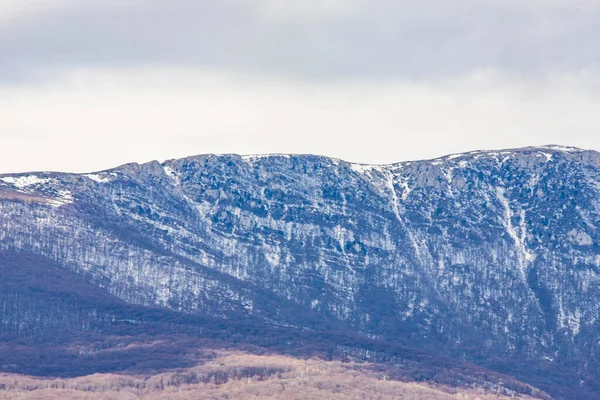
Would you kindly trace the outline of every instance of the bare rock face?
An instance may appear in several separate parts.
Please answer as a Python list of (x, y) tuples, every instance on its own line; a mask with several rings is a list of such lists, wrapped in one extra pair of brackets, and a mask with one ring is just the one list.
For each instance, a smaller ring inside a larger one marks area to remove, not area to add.
[[(598, 354), (600, 339), (600, 153), (573, 148), (547, 146), (500, 151), (457, 154), (432, 160), (383, 165), (363, 165), (309, 155), (238, 156), (234, 155), (201, 155), (162, 163), (132, 164), (92, 174), (36, 173), (0, 176), (0, 250), (25, 253), (43, 257), (127, 302), (226, 318), (243, 313), (268, 323), (310, 329), (326, 320), (367, 336), (411, 345), (484, 364), (505, 372), (523, 373), (515, 364), (550, 370), (567, 371), (574, 385), (600, 380)], [(5, 331), (37, 323), (32, 319), (0, 324)], [(4, 295), (5, 311), (18, 303)]]

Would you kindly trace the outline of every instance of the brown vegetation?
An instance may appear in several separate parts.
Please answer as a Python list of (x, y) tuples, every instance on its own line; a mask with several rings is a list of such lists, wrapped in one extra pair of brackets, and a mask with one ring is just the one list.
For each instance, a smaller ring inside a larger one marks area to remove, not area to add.
[(4, 190), (0, 190), (0, 200), (19, 201), (27, 203), (51, 203), (54, 201), (48, 198), (33, 194), (25, 193), (21, 192)]
[(329, 361), (314, 359), (305, 360), (282, 355), (257, 355), (234, 351), (215, 351), (213, 357), (202, 365), (170, 372), (144, 376), (138, 375), (96, 374), (83, 377), (66, 379), (37, 378), (13, 374), (0, 374), (0, 399), (84, 399), (88, 400), (107, 399), (261, 399), (410, 399), (426, 400), (441, 399), (473, 399), (488, 400), (510, 398), (479, 389), (458, 389), (445, 386), (436, 386), (420, 383), (394, 381), (368, 363)]

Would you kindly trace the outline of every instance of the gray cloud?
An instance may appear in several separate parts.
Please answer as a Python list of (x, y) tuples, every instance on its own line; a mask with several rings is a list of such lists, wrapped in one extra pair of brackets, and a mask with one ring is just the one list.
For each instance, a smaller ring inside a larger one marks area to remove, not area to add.
[(432, 79), (466, 75), (478, 70), (493, 69), (516, 75), (532, 76), (597, 70), (600, 59), (600, 3), (592, 1), (489, 1), (459, 0), (450, 2), (438, 0), (424, 2), (347, 0), (308, 0), (301, 2), (226, 0), (117, 1), (111, 0), (100, 2), (59, 0), (54, 7), (26, 9), (19, 17), (0, 19), (0, 78), (6, 82), (32, 79), (46, 69), (69, 69), (87, 67), (133, 67), (178, 66), (207, 68), (301, 79)]
[(600, 149), (598, 109), (600, 105), (600, 29), (600, 3), (590, 0), (431, 0), (424, 2), (393, 0), (119, 0), (3, 0), (0, 12), (0, 172), (34, 169), (82, 171), (106, 168), (125, 162), (178, 157), (201, 153), (317, 153), (362, 162), (378, 163), (432, 157), (450, 153), (484, 148), (502, 148), (555, 143)]

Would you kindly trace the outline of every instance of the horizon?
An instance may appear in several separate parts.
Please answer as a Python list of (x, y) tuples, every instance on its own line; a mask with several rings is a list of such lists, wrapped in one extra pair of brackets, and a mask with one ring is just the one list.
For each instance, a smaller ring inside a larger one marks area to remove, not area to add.
[(273, 153), (251, 154), (225, 153), (206, 153), (194, 154), (182, 157), (163, 159), (164, 160), (156, 159), (139, 162), (140, 161), (133, 161), (127, 162), (104, 169), (89, 171), (36, 170), (28, 170), (13, 172), (4, 172), (0, 171), (0, 176), (20, 175), (29, 174), (60, 173), (80, 175), (100, 173), (114, 170), (127, 165), (143, 165), (157, 162), (162, 165), (171, 161), (200, 157), (213, 156), (219, 157), (230, 156), (237, 156), (243, 159), (252, 157), (261, 158), (275, 157), (279, 156), (286, 157), (301, 157), (305, 156), (318, 157), (334, 160), (353, 165), (376, 166), (389, 166), (406, 163), (434, 161), (454, 156), (463, 156), (475, 153), (491, 153), (513, 151), (542, 149), (559, 152), (561, 151), (566, 152), (570, 150), (582, 152), (600, 152), (599, 150), (566, 145), (554, 144), (547, 144), (545, 145), (534, 145), (519, 147), (491, 149), (478, 149), (461, 152), (452, 153), (448, 153), (430, 158), (402, 160), (389, 163), (363, 163), (325, 155), (312, 153)]

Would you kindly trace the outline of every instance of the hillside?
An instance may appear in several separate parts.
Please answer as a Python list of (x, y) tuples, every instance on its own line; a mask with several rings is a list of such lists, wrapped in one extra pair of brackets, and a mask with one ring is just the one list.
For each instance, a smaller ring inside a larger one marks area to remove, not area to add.
[[(273, 355), (255, 355), (239, 352), (218, 351), (210, 355), (210, 359), (200, 366), (154, 375), (126, 375), (100, 374), (68, 379), (48, 379), (11, 375), (0, 375), (0, 387), (4, 390), (3, 398), (14, 399), (105, 399), (109, 398), (128, 399), (169, 399), (175, 397), (179, 399), (325, 399), (364, 399), (449, 400), (454, 399), (501, 400), (515, 397), (494, 394), (485, 389), (461, 389), (440, 385), (434, 386), (422, 383), (393, 381), (388, 379), (384, 372), (378, 371), (376, 366), (365, 363), (305, 360)], [(517, 396), (523, 399), (532, 399), (527, 396)]]
[[(600, 285), (600, 253), (598, 227), (600, 223), (600, 153), (572, 148), (550, 146), (490, 152), (472, 152), (430, 160), (384, 165), (361, 165), (324, 157), (305, 155), (240, 156), (234, 155), (202, 155), (161, 163), (131, 164), (92, 174), (36, 173), (0, 175), (0, 249), (3, 253), (0, 299), (3, 312), (0, 327), (5, 340), (26, 340), (46, 345), (55, 332), (105, 335), (132, 331), (185, 332), (213, 337), (234, 330), (238, 341), (290, 353), (309, 351), (340, 355), (354, 348), (363, 357), (370, 345), (383, 361), (402, 351), (438, 355), (483, 367), (534, 385), (557, 398), (600, 398), (600, 367), (598, 363)], [(330, 347), (311, 351), (316, 338), (330, 337)], [(32, 373), (33, 364), (18, 371), (4, 371)], [(279, 331), (269, 343), (272, 330)]]

